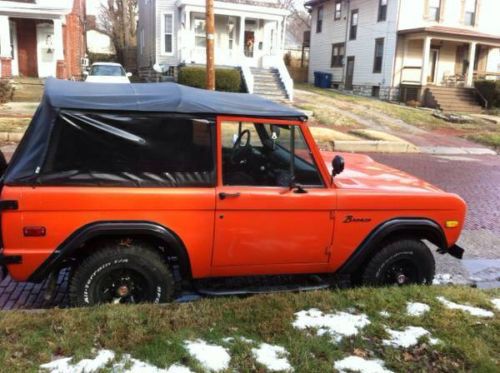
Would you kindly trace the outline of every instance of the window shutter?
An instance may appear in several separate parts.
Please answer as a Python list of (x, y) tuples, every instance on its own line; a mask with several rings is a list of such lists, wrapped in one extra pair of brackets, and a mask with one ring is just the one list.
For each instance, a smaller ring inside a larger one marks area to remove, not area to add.
[(465, 24), (465, 0), (461, 0), (460, 3), (460, 24)]
[(445, 10), (446, 4), (446, 0), (441, 0), (440, 5), (440, 11), (439, 18), (439, 22), (443, 22), (444, 20)]

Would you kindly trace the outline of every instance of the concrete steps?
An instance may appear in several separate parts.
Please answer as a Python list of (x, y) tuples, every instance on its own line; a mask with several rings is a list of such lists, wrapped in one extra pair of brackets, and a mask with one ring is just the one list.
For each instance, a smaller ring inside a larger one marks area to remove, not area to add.
[(38, 78), (20, 77), (14, 77), (13, 80), (14, 92), (12, 101), (17, 102), (39, 102), (43, 95), (44, 85), (44, 81)]
[(254, 89), (253, 93), (271, 100), (279, 102), (288, 102), (288, 96), (286, 92), (285, 88), (280, 78), (278, 70), (274, 69), (254, 68), (250, 68), (254, 79)]
[(476, 98), (474, 89), (470, 88), (446, 87), (428, 87), (426, 91), (426, 106), (434, 107), (446, 112), (480, 113), (482, 109)]

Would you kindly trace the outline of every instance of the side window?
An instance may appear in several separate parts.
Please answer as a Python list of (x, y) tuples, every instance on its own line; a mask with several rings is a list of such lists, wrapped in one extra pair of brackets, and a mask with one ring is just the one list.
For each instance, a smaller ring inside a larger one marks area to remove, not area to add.
[(62, 111), (56, 122), (52, 135), (47, 157), (39, 175), (39, 184), (54, 185), (97, 185), (147, 187), (206, 187), (215, 185), (214, 123), (206, 120), (160, 114), (118, 113), (114, 114)]
[(241, 122), (223, 122), (221, 126), (222, 144), (222, 163), (223, 185), (269, 186), (288, 187), (295, 183), (305, 186), (320, 187), (323, 183), (309, 148), (299, 126), (294, 126)]

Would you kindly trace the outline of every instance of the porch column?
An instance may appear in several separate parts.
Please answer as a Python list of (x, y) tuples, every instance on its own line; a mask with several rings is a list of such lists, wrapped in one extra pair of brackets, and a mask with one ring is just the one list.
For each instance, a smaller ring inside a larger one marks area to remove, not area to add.
[(239, 48), (241, 55), (242, 59), (244, 57), (244, 53), (245, 47), (244, 42), (245, 22), (245, 16), (241, 16), (240, 18), (239, 41)]
[(12, 56), (10, 36), (10, 27), (9, 20), (8, 16), (1, 15), (0, 18), (0, 67), (1, 65), (0, 77), (6, 78), (10, 78), (12, 75), (12, 69), (11, 60)]
[(467, 72), (466, 82), (466, 86), (471, 87), (473, 86), (473, 76), (474, 70), (475, 58), (476, 48), (477, 42), (471, 42), (469, 45), (469, 56), (468, 58), (469, 64)]
[(54, 37), (54, 55), (56, 62), (56, 78), (65, 78), (66, 72), (65, 60), (63, 43), (63, 39), (62, 20), (60, 19), (53, 19)]
[(431, 42), (432, 38), (428, 36), (426, 36), (424, 40), (423, 47), (422, 58), (421, 79), (420, 83), (422, 87), (426, 85), (427, 84), (428, 68), (429, 68), (430, 52)]

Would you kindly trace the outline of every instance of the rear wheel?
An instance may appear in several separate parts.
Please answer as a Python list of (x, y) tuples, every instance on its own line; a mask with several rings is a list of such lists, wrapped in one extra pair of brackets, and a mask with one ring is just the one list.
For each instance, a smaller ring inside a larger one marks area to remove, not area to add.
[(150, 247), (139, 244), (135, 244), (131, 246), (110, 246), (103, 248), (86, 258), (75, 270), (70, 283), (70, 301), (73, 306), (89, 306), (108, 303), (118, 304), (123, 303), (160, 303), (169, 301), (173, 298), (174, 282), (172, 274), (168, 266), (159, 254)]
[(406, 239), (402, 239), (389, 243), (370, 260), (363, 274), (363, 284), (369, 285), (382, 286), (416, 284), (431, 284), (435, 273), (435, 261), (433, 255), (427, 246), (422, 242), (418, 240)]

